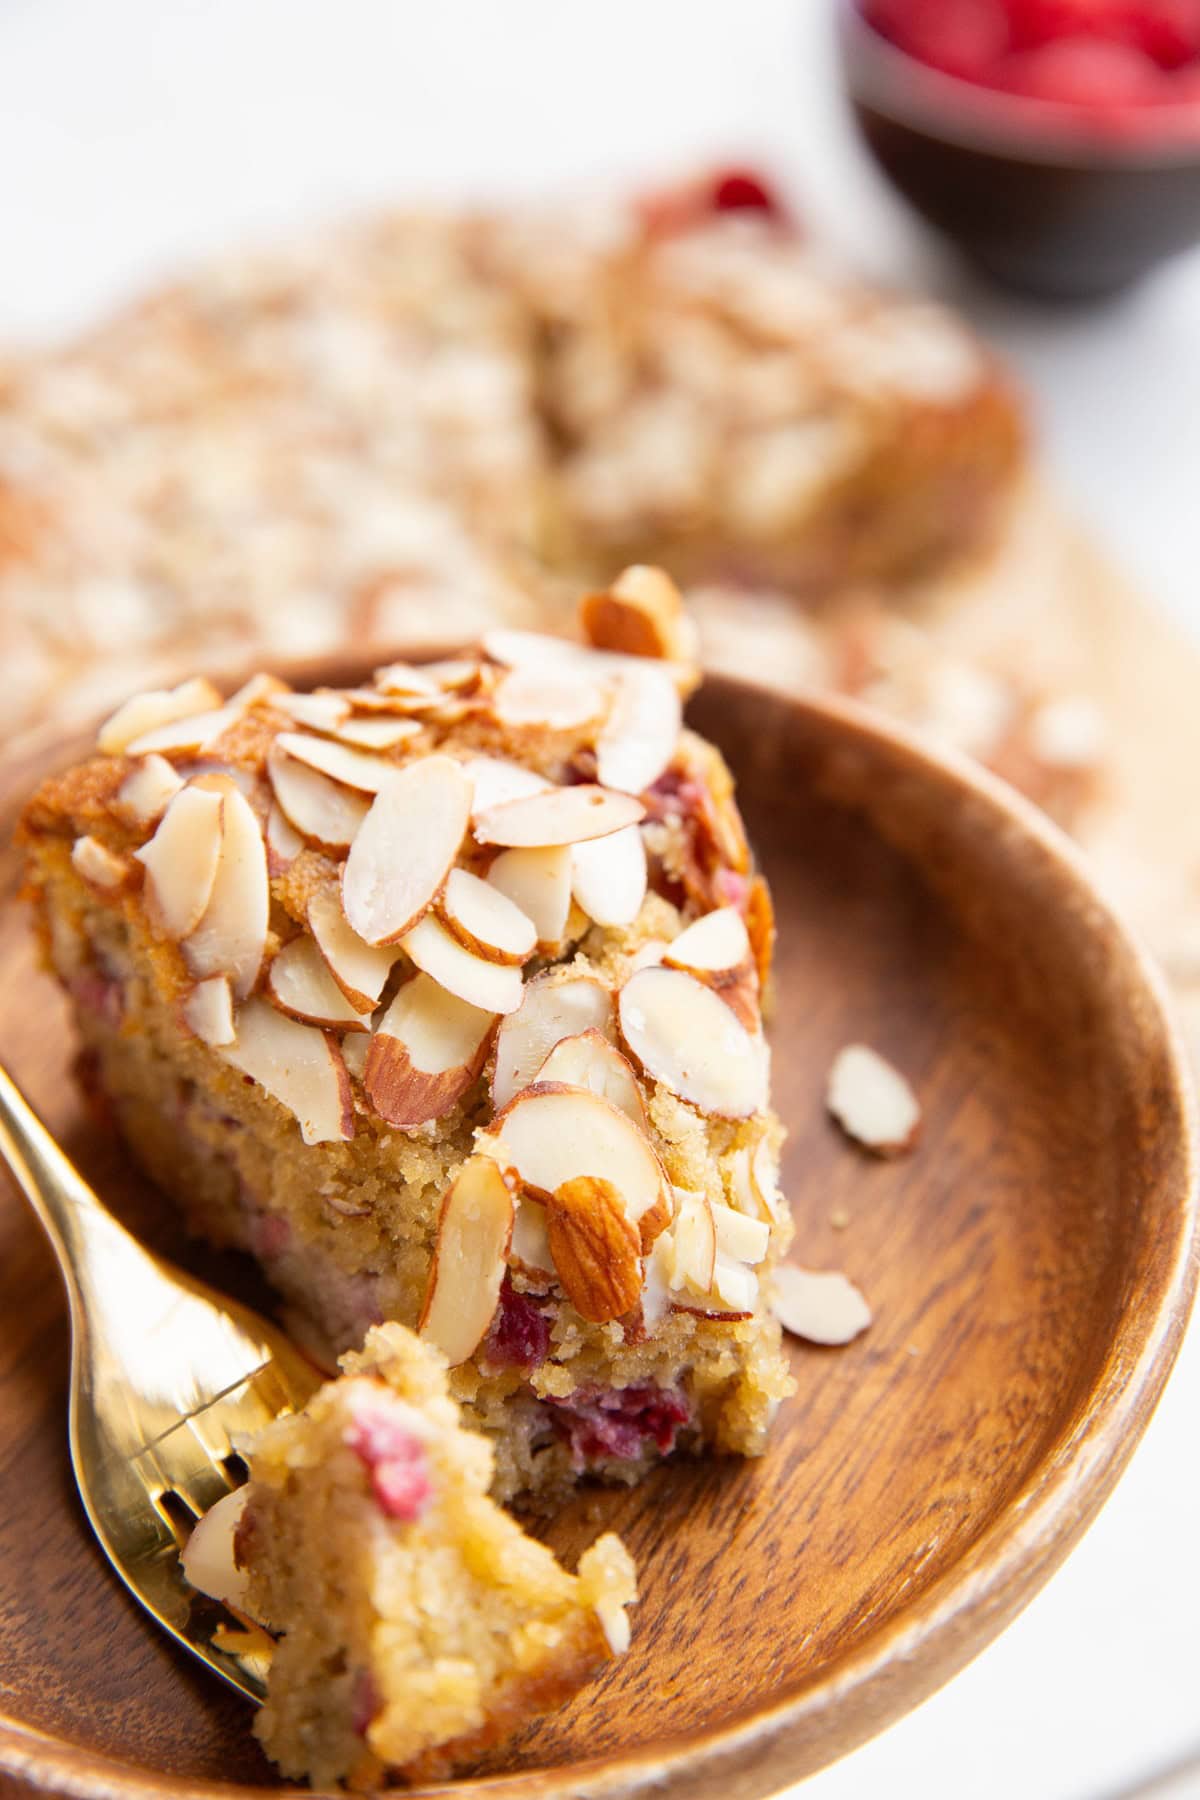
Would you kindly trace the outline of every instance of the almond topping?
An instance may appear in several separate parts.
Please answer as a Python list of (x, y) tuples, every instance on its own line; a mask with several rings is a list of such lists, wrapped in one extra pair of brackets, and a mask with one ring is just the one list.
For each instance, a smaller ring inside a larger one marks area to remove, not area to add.
[(770, 1236), (770, 1226), (763, 1220), (750, 1218), (742, 1213), (719, 1202), (710, 1202), (715, 1229), (717, 1250), (732, 1260), (755, 1266), (762, 1262), (767, 1254)]
[(126, 822), (139, 827), (149, 826), (160, 818), (173, 797), (183, 786), (182, 780), (168, 761), (160, 755), (152, 754), (143, 759), (126, 777), (114, 798), (114, 809)]
[(435, 917), (425, 916), (402, 940), (403, 948), (416, 966), (428, 974), (450, 993), (489, 1013), (506, 1014), (513, 1012), (520, 1006), (522, 995), (522, 975), (519, 967), (486, 960), (467, 951)]
[(341, 1057), (332, 1036), (315, 1027), (292, 1020), (263, 999), (250, 999), (238, 1011), (236, 1021), (237, 1038), (235, 1044), (220, 1051), (225, 1060), (259, 1084), (297, 1118), (305, 1144), (347, 1140), (354, 1135), (351, 1089)]
[(378, 1002), (399, 952), (398, 946), (371, 946), (356, 934), (346, 920), (336, 887), (326, 886), (317, 890), (309, 900), (307, 914), (308, 923), (317, 947), (334, 981), (356, 1012), (370, 1013)]
[(220, 975), (204, 979), (196, 984), (184, 1000), (181, 1010), (184, 1023), (193, 1034), (211, 1046), (218, 1047), (233, 1043), (236, 1037), (231, 986), (227, 977)]
[(811, 1342), (823, 1345), (845, 1345), (872, 1323), (871, 1309), (861, 1292), (842, 1273), (809, 1271), (792, 1264), (781, 1264), (771, 1275), (772, 1311), (786, 1330)]
[(629, 1063), (595, 1027), (582, 1033), (561, 1039), (554, 1047), (536, 1073), (537, 1084), (558, 1083), (587, 1089), (602, 1096), (618, 1108), (642, 1131), (647, 1131), (646, 1114), (637, 1080)]
[(637, 1302), (642, 1286), (640, 1234), (628, 1216), (618, 1191), (606, 1180), (588, 1175), (570, 1179), (559, 1187), (546, 1203), (546, 1221), (549, 1246), (561, 1284), (581, 1317), (596, 1324), (624, 1316)]
[(511, 1263), (532, 1275), (554, 1275), (554, 1265), (549, 1246), (545, 1207), (523, 1194), (518, 1199), (509, 1256)]
[(237, 1566), (235, 1551), (236, 1532), (251, 1493), (247, 1484), (225, 1495), (209, 1508), (191, 1532), (180, 1556), (184, 1577), (193, 1589), (221, 1603), (242, 1608), (247, 1600), (248, 1574)]
[(911, 1147), (918, 1133), (921, 1117), (919, 1104), (908, 1082), (894, 1067), (874, 1051), (863, 1045), (850, 1045), (839, 1052), (831, 1068), (827, 1092), (827, 1108), (849, 1136), (878, 1155), (894, 1155)]
[(473, 785), (472, 822), (482, 813), (506, 802), (553, 790), (553, 784), (535, 772), (511, 761), (484, 756), (470, 758), (464, 768)]
[(447, 756), (434, 755), (395, 771), (377, 796), (352, 845), (342, 877), (342, 902), (350, 925), (368, 944), (395, 943), (411, 931), (438, 895), (456, 859), (469, 821), (472, 784), (460, 765)]
[(457, 867), (451, 871), (438, 907), (439, 916), (453, 936), (467, 949), (488, 960), (512, 964), (523, 964), (533, 953), (538, 940), (533, 922), (496, 887)]
[(494, 1317), (505, 1270), (513, 1223), (513, 1200), (508, 1183), (495, 1161), (477, 1154), (466, 1161), (442, 1202), (430, 1275), (418, 1327), (419, 1335), (439, 1348), (453, 1367), (466, 1361), (479, 1346)]
[(151, 923), (159, 934), (176, 941), (186, 937), (200, 922), (212, 892), (221, 851), (222, 795), (186, 786), (172, 799), (152, 839), (134, 854), (146, 867), (145, 895)]
[(349, 847), (367, 816), (371, 804), (365, 795), (352, 791), (281, 752), (276, 741), (268, 755), (268, 773), (277, 802), (288, 821), (306, 839), (327, 850), (338, 851)]
[(596, 978), (584, 976), (563, 979), (553, 972), (536, 977), (525, 985), (519, 1008), (502, 1021), (498, 1037), (492, 1087), (493, 1106), (500, 1111), (519, 1090), (531, 1082), (555, 1045), (563, 1038), (576, 1036), (594, 1028), (603, 1033), (612, 1029), (613, 1003), (611, 994)]
[(478, 841), (511, 847), (538, 848), (554, 845), (568, 845), (605, 836), (637, 823), (644, 815), (644, 807), (631, 795), (614, 793), (594, 784), (581, 784), (506, 802), (479, 813), (473, 826)]
[(495, 1017), (453, 996), (425, 974), (418, 974), (400, 989), (371, 1040), (363, 1078), (368, 1097), (379, 1116), (400, 1129), (411, 1129), (445, 1115), (470, 1087), (481, 1069), (495, 1024)]
[(441, 691), (438, 679), (429, 670), (404, 662), (395, 662), (376, 670), (373, 679), (376, 687), (383, 693), (434, 697), (439, 696)]
[(83, 835), (74, 842), (71, 855), (72, 864), (78, 874), (92, 886), (104, 892), (111, 892), (121, 887), (130, 874), (130, 865), (126, 858), (114, 852), (93, 836)]
[(196, 714), (209, 713), (220, 706), (221, 696), (212, 683), (203, 678), (193, 678), (170, 690), (155, 690), (131, 697), (101, 726), (98, 736), (98, 747), (103, 754), (117, 755), (126, 751), (134, 741), (159, 728)]
[(571, 848), (563, 846), (540, 849), (512, 849), (501, 852), (490, 866), (486, 878), (488, 883), (512, 901), (534, 924), (539, 946), (552, 950), (562, 941), (570, 908), (573, 862)]
[(216, 776), (222, 784), (219, 857), (210, 896), (199, 925), (183, 940), (182, 949), (190, 971), (199, 978), (222, 973), (229, 976), (235, 997), (244, 998), (254, 989), (265, 952), (270, 899), (265, 847), (258, 819), (248, 801), (233, 783)]
[(342, 1038), (340, 1045), (343, 1062), (348, 1074), (362, 1083), (365, 1078), (367, 1062), (372, 1039), (368, 1033), (349, 1033)]
[(673, 760), (682, 724), (682, 705), (670, 672), (649, 663), (643, 668), (634, 668), (619, 676), (609, 717), (596, 743), (597, 777), (604, 786), (632, 794), (644, 793), (663, 773)]
[(190, 755), (208, 750), (241, 717), (243, 708), (235, 698), (217, 708), (200, 712), (193, 711), (141, 734), (126, 745), (126, 755), (139, 756), (153, 753)]
[(331, 691), (319, 693), (288, 693), (275, 696), (272, 701), (273, 707), (298, 724), (319, 732), (334, 732), (349, 715), (350, 703), (344, 695)]
[(585, 595), (580, 608), (580, 623), (590, 643), (600, 649), (635, 656), (664, 659), (685, 663), (696, 660), (697, 648), (695, 628), (686, 613), (679, 589), (661, 567), (635, 564), (625, 569), (607, 592)]
[(607, 697), (598, 681), (568, 672), (546, 674), (519, 669), (508, 673), (497, 684), (492, 703), (494, 716), (501, 723), (513, 729), (535, 727), (553, 731), (580, 728), (603, 717), (608, 707)]
[(337, 727), (334, 734), (339, 740), (354, 747), (375, 751), (386, 750), (420, 733), (422, 727), (416, 721), (382, 716), (363, 719), (348, 719)]
[(272, 960), (266, 986), (274, 1003), (290, 1016), (312, 1024), (345, 1027), (353, 1031), (369, 1031), (369, 1012), (365, 1017), (353, 1007), (334, 980), (313, 939), (302, 934), (284, 946)]
[(712, 1206), (704, 1194), (676, 1188), (677, 1214), (672, 1230), (673, 1254), (669, 1267), (668, 1279), (673, 1291), (686, 1287), (703, 1296), (711, 1290), (717, 1252), (717, 1238)]
[(281, 732), (276, 740), (276, 747), (278, 751), (327, 776), (333, 781), (358, 792), (375, 794), (397, 774), (397, 764), (329, 739), (298, 732)]
[(277, 800), (269, 808), (265, 835), (268, 859), (268, 872), (272, 878), (286, 873), (304, 847), (304, 840), (287, 818)]
[(667, 965), (688, 970), (699, 975), (733, 972), (749, 961), (751, 954), (750, 944), (743, 918), (735, 908), (727, 906), (707, 914), (683, 930), (665, 951), (663, 960)]
[(708, 1116), (744, 1118), (766, 1106), (769, 1059), (764, 1041), (747, 1029), (718, 995), (688, 972), (664, 967), (646, 967), (630, 977), (619, 995), (618, 1016), (622, 1036), (633, 1057), (650, 1078), (660, 1082)]
[(596, 924), (613, 927), (627, 925), (635, 919), (644, 900), (647, 886), (647, 866), (644, 844), (639, 826), (634, 825), (606, 837), (575, 844), (572, 849), (572, 887), (575, 900)]

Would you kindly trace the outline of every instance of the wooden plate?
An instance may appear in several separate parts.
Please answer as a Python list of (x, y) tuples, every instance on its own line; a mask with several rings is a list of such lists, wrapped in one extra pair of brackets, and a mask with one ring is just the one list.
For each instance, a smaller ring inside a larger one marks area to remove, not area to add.
[[(798, 1218), (797, 1258), (847, 1270), (873, 1300), (876, 1325), (844, 1351), (794, 1350), (798, 1386), (765, 1460), (668, 1467), (634, 1493), (589, 1493), (553, 1526), (552, 1541), (570, 1556), (607, 1525), (624, 1532), (643, 1574), (632, 1652), (570, 1707), (523, 1739), (487, 1774), (454, 1790), (502, 1796), (675, 1794), (753, 1800), (831, 1760), (925, 1697), (1000, 1630), (1062, 1559), (1112, 1486), (1149, 1416), (1178, 1346), (1195, 1278), (1196, 1155), (1192, 1096), (1155, 974), (1095, 896), (1076, 854), (1027, 806), (965, 764), (942, 763), (850, 706), (809, 703), (715, 679), (693, 706), (694, 723), (720, 741), (737, 771), (748, 823), (775, 891), (781, 931), (774, 1047), (777, 1100), (791, 1133), (784, 1175)], [(85, 1796), (250, 1794), (271, 1783), (240, 1701), (174, 1650), (117, 1587), (83, 1523), (66, 1459), (64, 1314), (56, 1274), (37, 1228), (7, 1183), (0, 1192), (0, 1625), (0, 1769), (41, 1791)], [(11, 899), (0, 917), (0, 1015), (6, 1056), (49, 1122), (110, 1196), (147, 1197), (85, 1116), (72, 1083), (64, 1007), (32, 966), (24, 922)], [(924, 1102), (924, 1139), (908, 1158), (875, 1163), (841, 1140), (823, 1113), (823, 1083), (833, 1052), (855, 1038), (873, 1044), (908, 1070)], [(39, 771), (27, 763), (0, 773), (0, 807), (10, 814)]]

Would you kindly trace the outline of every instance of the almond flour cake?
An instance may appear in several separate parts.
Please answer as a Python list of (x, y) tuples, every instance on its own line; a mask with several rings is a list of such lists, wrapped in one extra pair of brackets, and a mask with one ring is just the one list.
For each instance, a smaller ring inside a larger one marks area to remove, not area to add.
[(681, 697), (695, 682), (690, 626), (671, 581), (657, 569), (636, 566), (581, 606), (589, 646), (500, 628), (453, 662), (386, 665), (360, 687), (300, 693), (260, 675), (225, 700), (202, 679), (128, 700), (100, 731), (97, 756), (42, 787), (23, 815), (28, 880), (47, 961), (70, 993), (89, 1071), (135, 1155), (200, 1235), (253, 1252), (277, 1290), (336, 1350), (356, 1346), (383, 1319), (414, 1326), (446, 1355), (466, 1421), (495, 1438), (497, 1496), (550, 1502), (586, 1472), (630, 1482), (677, 1446), (757, 1454), (789, 1379), (760, 1279), (785, 1249), (792, 1227), (776, 1183), (782, 1130), (769, 1105), (769, 1058), (759, 1008), (773, 950), (770, 895), (752, 865), (727, 769), (716, 749), (681, 726)]
[(617, 1536), (604, 1535), (584, 1554), (574, 1577), (487, 1497), (493, 1454), (485, 1438), (462, 1428), (448, 1391), (444, 1360), (401, 1326), (373, 1327), (363, 1352), (346, 1357), (342, 1377), (323, 1386), (300, 1414), (279, 1419), (245, 1447), (250, 1483), (217, 1504), (194, 1531), (183, 1556), (191, 1584), (259, 1621), (275, 1634), (266, 1701), (255, 1720), (255, 1733), (284, 1775), (325, 1787), (338, 1782), (371, 1789), (390, 1777), (435, 1781), (509, 1736), (532, 1716), (559, 1705), (630, 1641), (625, 1607), (637, 1597), (633, 1564)]

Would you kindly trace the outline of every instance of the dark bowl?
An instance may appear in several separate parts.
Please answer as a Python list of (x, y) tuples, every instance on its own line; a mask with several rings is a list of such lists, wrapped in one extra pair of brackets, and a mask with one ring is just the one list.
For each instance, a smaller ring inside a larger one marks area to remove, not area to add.
[(840, 0), (837, 31), (847, 86), (859, 129), (878, 163), (897, 189), (971, 261), (1007, 285), (1042, 297), (1077, 300), (1110, 294), (1133, 282), (1162, 260), (1200, 241), (1200, 102), (1147, 108), (1137, 136), (1101, 131), (1070, 107), (996, 92), (936, 71), (895, 47), (868, 24), (852, 0)]

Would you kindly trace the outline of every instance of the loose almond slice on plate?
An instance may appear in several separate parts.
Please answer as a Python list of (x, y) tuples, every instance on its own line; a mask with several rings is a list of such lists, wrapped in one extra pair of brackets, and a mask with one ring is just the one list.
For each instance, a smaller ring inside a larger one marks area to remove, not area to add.
[(315, 891), (308, 903), (307, 920), (317, 947), (334, 981), (356, 1012), (369, 1013), (377, 1005), (399, 952), (399, 946), (375, 946), (367, 944), (351, 927), (344, 914), (339, 893), (334, 886), (325, 886)]
[(364, 1032), (369, 1030), (370, 1018), (354, 1008), (333, 978), (313, 939), (303, 933), (284, 946), (273, 959), (267, 976), (267, 990), (273, 1002), (286, 1014), (303, 1022)]
[(281, 752), (276, 741), (268, 756), (268, 773), (277, 802), (287, 820), (307, 840), (326, 850), (335, 851), (348, 849), (369, 813), (371, 803), (366, 795), (351, 790)]
[(538, 942), (537, 931), (528, 916), (496, 887), (460, 868), (451, 871), (437, 909), (441, 921), (464, 948), (487, 960), (520, 965), (532, 955)]
[(207, 978), (195, 984), (183, 1002), (181, 1012), (184, 1023), (192, 1033), (210, 1046), (219, 1047), (233, 1043), (236, 1037), (231, 986), (228, 980), (223, 974)]
[(639, 1228), (642, 1246), (646, 1249), (671, 1220), (673, 1204), (660, 1162), (647, 1137), (615, 1106), (592, 1091), (545, 1083), (522, 1090), (498, 1116), (490, 1131), (500, 1142), (502, 1159), (514, 1169), (534, 1197), (545, 1202), (565, 1184), (579, 1176), (601, 1177), (617, 1190), (628, 1218)]
[(105, 893), (113, 893), (124, 884), (131, 872), (129, 860), (114, 852), (93, 836), (85, 835), (77, 838), (72, 848), (71, 860), (76, 872), (93, 887)]
[(410, 932), (436, 898), (456, 860), (469, 823), (472, 782), (459, 764), (447, 756), (435, 755), (396, 770), (375, 799), (351, 847), (342, 878), (342, 902), (349, 924), (368, 944), (396, 943)]
[(486, 960), (467, 951), (446, 929), (437, 918), (430, 915), (422, 919), (402, 940), (403, 948), (416, 966), (435, 980), (450, 993), (474, 1006), (493, 1014), (509, 1014), (520, 1006), (522, 994), (522, 976), (520, 967)]
[(297, 732), (281, 732), (275, 741), (278, 751), (327, 776), (332, 780), (357, 792), (375, 794), (396, 775), (400, 765), (328, 738)]
[(613, 1001), (609, 990), (593, 976), (563, 977), (553, 972), (535, 977), (525, 985), (519, 1008), (502, 1021), (498, 1036), (492, 1086), (492, 1105), (499, 1111), (533, 1079), (556, 1043), (594, 1028), (604, 1034), (612, 1029)]
[(151, 754), (140, 761), (125, 778), (114, 799), (114, 811), (128, 823), (140, 827), (153, 823), (160, 818), (171, 800), (185, 784), (170, 763), (160, 755)]
[(563, 1183), (547, 1201), (545, 1211), (549, 1247), (561, 1285), (580, 1316), (593, 1323), (603, 1323), (621, 1317), (636, 1305), (642, 1289), (641, 1244), (638, 1228), (629, 1217), (619, 1192), (609, 1181), (593, 1176), (580, 1176)]
[(501, 852), (488, 869), (487, 882), (510, 900), (532, 921), (537, 934), (537, 945), (548, 950), (554, 950), (562, 940), (570, 910), (573, 863), (571, 848), (563, 846), (538, 849), (511, 849)]
[(719, 995), (687, 972), (661, 966), (642, 969), (629, 978), (618, 997), (618, 1018), (622, 1037), (634, 1060), (650, 1078), (660, 1082), (708, 1116), (743, 1118), (766, 1106), (768, 1061), (764, 1040), (748, 1031)]
[(597, 925), (615, 927), (630, 924), (640, 911), (647, 889), (647, 863), (642, 833), (636, 824), (608, 836), (574, 844), (572, 851), (572, 892), (579, 905)]
[(889, 1062), (865, 1045), (846, 1046), (835, 1059), (830, 1072), (827, 1093), (827, 1108), (850, 1137), (879, 1156), (896, 1155), (911, 1147), (919, 1131), (921, 1116), (919, 1104), (908, 1082)]
[(210, 896), (199, 925), (184, 939), (181, 947), (190, 971), (199, 978), (222, 974), (229, 977), (235, 998), (244, 999), (254, 988), (265, 952), (270, 902), (266, 850), (258, 818), (247, 800), (234, 784), (221, 777), (203, 778), (220, 784), (221, 825), (219, 858)]
[(236, 1016), (237, 1041), (220, 1052), (224, 1059), (257, 1082), (298, 1120), (303, 1141), (310, 1145), (350, 1139), (354, 1134), (350, 1084), (339, 1052), (331, 1034), (289, 1018), (265, 1000), (254, 998), (241, 1005)]
[(646, 1114), (639, 1086), (631, 1065), (594, 1026), (580, 1034), (560, 1039), (535, 1074), (537, 1084), (560, 1083), (589, 1089), (615, 1104), (640, 1130), (647, 1130)]
[(451, 995), (422, 972), (401, 987), (371, 1040), (363, 1077), (367, 1095), (378, 1115), (397, 1128), (410, 1129), (444, 1116), (469, 1088), (480, 1072), (495, 1025), (495, 1017)]
[(221, 848), (222, 795), (194, 787), (185, 787), (172, 799), (152, 839), (134, 854), (146, 867), (145, 895), (151, 923), (160, 934), (178, 942), (198, 926), (213, 890)]
[(496, 1312), (513, 1228), (513, 1199), (506, 1177), (495, 1162), (483, 1154), (469, 1157), (443, 1199), (429, 1280), (418, 1326), (419, 1335), (439, 1348), (453, 1367), (466, 1361), (479, 1346)]
[(644, 807), (632, 795), (615, 793), (593, 784), (580, 784), (501, 803), (478, 814), (473, 828), (478, 841), (509, 847), (534, 848), (572, 844), (603, 837), (639, 822), (644, 816)]
[(170, 690), (155, 690), (130, 697), (101, 727), (98, 736), (98, 747), (102, 753), (114, 755), (125, 753), (136, 740), (155, 730), (196, 714), (211, 713), (221, 706), (221, 696), (212, 683), (203, 678), (193, 678)]
[(872, 1323), (872, 1311), (860, 1290), (839, 1272), (806, 1270), (791, 1264), (781, 1264), (771, 1273), (770, 1286), (772, 1311), (786, 1330), (811, 1342), (823, 1345), (845, 1345)]

